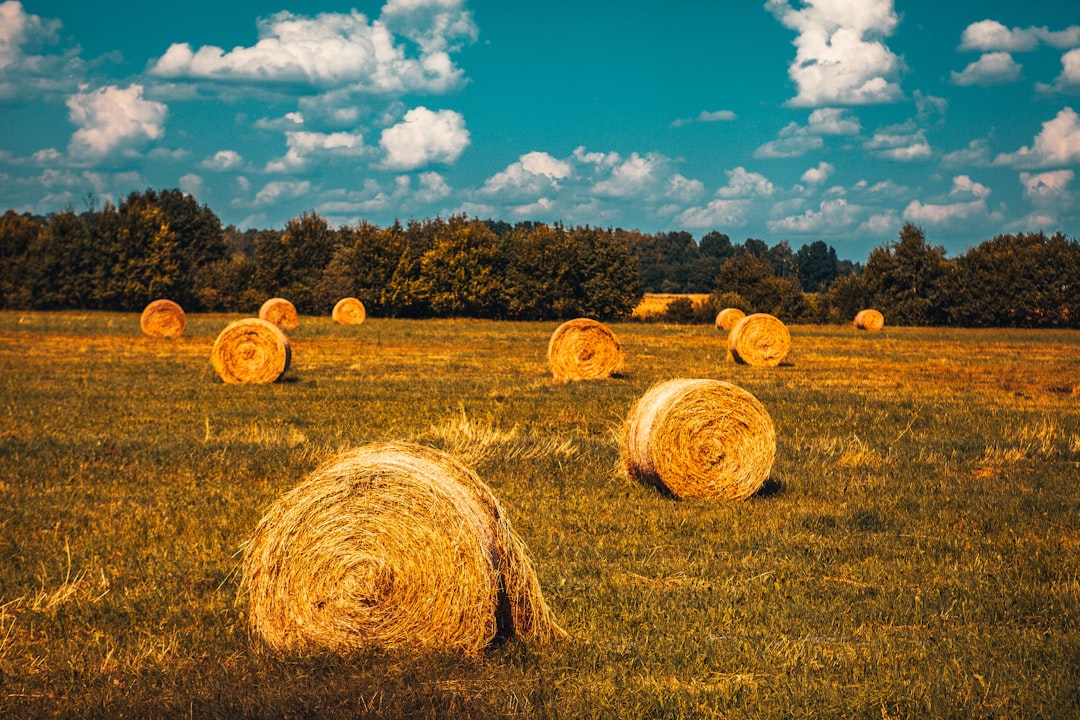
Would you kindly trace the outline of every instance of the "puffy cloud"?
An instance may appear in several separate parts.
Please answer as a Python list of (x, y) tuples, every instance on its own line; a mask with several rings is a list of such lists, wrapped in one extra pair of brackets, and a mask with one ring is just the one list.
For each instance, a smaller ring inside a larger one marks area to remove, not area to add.
[(826, 181), (833, 173), (835, 169), (832, 164), (823, 161), (819, 163), (817, 167), (806, 170), (801, 177), (802, 182), (812, 185), (817, 185)]
[(931, 154), (931, 149), (925, 137), (925, 130), (915, 127), (914, 122), (884, 127), (877, 130), (869, 140), (862, 146), (880, 158), (903, 162), (927, 159)]
[(71, 122), (78, 126), (69, 143), (69, 155), (80, 160), (99, 160), (115, 152), (134, 148), (164, 135), (164, 124), (169, 110), (163, 103), (142, 99), (143, 89), (141, 85), (134, 84), (125, 89), (114, 86), (107, 86), (91, 91), (82, 91), (68, 97), (66, 102)]
[(307, 131), (294, 131), (285, 133), (288, 150), (284, 157), (270, 161), (265, 168), (269, 172), (291, 172), (304, 170), (312, 157), (360, 157), (369, 151), (363, 144), (363, 135), (344, 132), (326, 134)]
[(982, 184), (974, 181), (967, 175), (954, 176), (952, 189), (950, 192), (950, 196), (969, 195), (975, 198), (980, 199), (987, 197), (992, 192), (989, 188)]
[(722, 198), (740, 198), (769, 197), (773, 195), (775, 189), (773, 184), (764, 176), (758, 173), (749, 172), (740, 166), (727, 172), (728, 184), (717, 191), (716, 196)]
[[(457, 40), (475, 40), (476, 30), (469, 13), (462, 11), (460, 2), (399, 2), (392, 0), (384, 7), (382, 19), (371, 22), (363, 13), (323, 13), (310, 18), (284, 11), (258, 21), (258, 41), (252, 47), (237, 47), (228, 52), (217, 46), (204, 46), (194, 50), (189, 43), (174, 43), (151, 67), (149, 72), (160, 77), (238, 80), (259, 83), (301, 82), (317, 87), (348, 87), (355, 92), (400, 93), (412, 91), (443, 92), (460, 84), (463, 74), (450, 59), (447, 51), (458, 48)], [(398, 42), (391, 28), (397, 29), (420, 47), (419, 57), (407, 57), (406, 48)]]
[(985, 52), (994, 51), (1017, 52), (1034, 50), (1041, 42), (1059, 48), (1065, 48), (1080, 45), (1080, 26), (1072, 26), (1062, 31), (1050, 31), (1047, 27), (1009, 28), (997, 21), (986, 19), (970, 25), (962, 32), (960, 50), (975, 50)]
[(469, 144), (470, 137), (462, 114), (449, 110), (432, 111), (423, 106), (407, 111), (402, 122), (384, 130), (381, 135), (380, 144), (387, 154), (383, 166), (394, 169), (410, 170), (434, 163), (454, 163)]
[(1026, 197), (1034, 202), (1042, 204), (1055, 202), (1067, 195), (1068, 185), (1076, 178), (1073, 169), (1052, 171), (1036, 174), (1021, 172), (1019, 176)]
[(1038, 89), (1045, 92), (1054, 91), (1064, 93), (1071, 93), (1080, 91), (1080, 47), (1065, 53), (1062, 58), (1062, 70), (1052, 85), (1046, 85), (1042, 83), (1037, 84)]
[(680, 226), (693, 229), (724, 227), (741, 227), (747, 224), (752, 204), (749, 200), (743, 199), (737, 200), (718, 199), (710, 201), (704, 208), (699, 207), (691, 208), (685, 210), (676, 217)]
[(193, 173), (188, 173), (179, 178), (180, 189), (187, 194), (193, 197), (197, 197), (202, 192), (203, 186), (203, 178), (197, 174)]
[(1080, 116), (1070, 107), (1064, 107), (1053, 119), (1043, 123), (1042, 130), (1035, 138), (1032, 147), (1024, 146), (1013, 153), (999, 154), (993, 164), (1011, 166), (1019, 168), (1043, 168), (1080, 163)]
[(823, 136), (857, 135), (861, 130), (861, 125), (858, 119), (850, 115), (847, 110), (838, 108), (819, 108), (810, 113), (807, 126), (801, 126), (795, 122), (791, 122), (780, 131), (776, 140), (770, 141), (757, 148), (754, 155), (759, 158), (781, 159), (799, 157), (824, 146)]
[(534, 151), (521, 156), (519, 160), (487, 180), (480, 192), (487, 194), (509, 194), (535, 196), (550, 189), (558, 187), (558, 181), (568, 177), (573, 172), (570, 162), (559, 160), (546, 153)]
[(859, 208), (849, 205), (843, 197), (821, 202), (818, 210), (807, 209), (803, 214), (770, 221), (766, 224), (770, 231), (781, 233), (818, 233), (825, 230), (835, 232), (848, 228), (856, 222), (856, 214)]
[(254, 201), (254, 206), (270, 206), (285, 201), (300, 198), (311, 192), (312, 185), (310, 181), (305, 180), (301, 181), (273, 181), (266, 184), (256, 195)]
[(218, 171), (227, 171), (239, 169), (243, 166), (244, 162), (242, 156), (234, 150), (223, 150), (217, 152), (210, 158), (205, 159), (200, 165), (203, 169)]
[(766, 6), (783, 25), (799, 33), (794, 42), (797, 49), (796, 57), (789, 69), (789, 75), (798, 88), (798, 93), (789, 103), (796, 106), (859, 105), (893, 102), (903, 94), (895, 79), (901, 68), (901, 60), (879, 39), (891, 35), (899, 22), (891, 0), (864, 0), (860, 2), (839, 2), (835, 0), (805, 0), (804, 7), (796, 10), (785, 0), (768, 0)]
[(946, 154), (942, 159), (942, 166), (946, 168), (979, 167), (986, 167), (991, 165), (991, 153), (988, 141), (981, 138), (970, 141), (966, 147)]
[(600, 197), (622, 198), (639, 197), (651, 194), (666, 174), (662, 165), (666, 165), (666, 159), (659, 155), (649, 154), (642, 156), (635, 152), (631, 156), (614, 167), (608, 177), (593, 186), (593, 192)]
[(961, 72), (952, 71), (951, 78), (953, 84), (964, 86), (976, 85), (987, 86), (1013, 82), (1019, 79), (1022, 67), (1013, 59), (1012, 55), (1006, 52), (993, 52), (981, 55), (979, 59), (971, 63)]
[(79, 48), (70, 49), (60, 54), (32, 54), (27, 49), (54, 44), (58, 41), (61, 24), (58, 20), (45, 19), (26, 12), (22, 3), (16, 0), (0, 2), (0, 98), (25, 97), (28, 92), (51, 91), (71, 92), (83, 73), (86, 65), (78, 58)]
[(905, 209), (903, 213), (903, 220), (919, 224), (938, 225), (946, 225), (969, 220), (986, 215), (987, 211), (985, 200), (980, 199), (967, 202), (940, 204), (924, 204), (917, 200), (913, 200)]

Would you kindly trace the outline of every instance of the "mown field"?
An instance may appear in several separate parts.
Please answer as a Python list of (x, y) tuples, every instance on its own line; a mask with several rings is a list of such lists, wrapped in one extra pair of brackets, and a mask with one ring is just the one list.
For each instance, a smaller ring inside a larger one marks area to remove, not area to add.
[[(793, 327), (791, 364), (769, 369), (730, 365), (721, 334), (711, 327), (613, 324), (625, 351), (625, 370), (608, 381), (557, 385), (550, 377), (544, 352), (556, 323), (381, 320), (350, 327), (311, 317), (290, 333), (294, 361), (283, 383), (260, 386), (224, 385), (208, 363), (212, 340), (232, 316), (190, 316), (186, 335), (173, 341), (143, 337), (136, 314), (0, 313), (0, 717), (740, 718), (1080, 717), (1080, 333), (892, 328), (865, 334), (848, 327)], [(274, 656), (251, 639), (237, 594), (241, 546), (270, 503), (334, 453), (369, 440), (413, 440), (465, 457), (493, 490), (532, 554), (546, 598), (569, 638), (545, 649), (510, 641), (477, 658), (373, 650), (352, 656)], [(653, 382), (674, 377), (711, 377), (736, 383), (760, 398), (776, 424), (779, 454), (766, 491), (738, 505), (676, 501), (626, 479), (619, 468), (618, 432), (632, 404)]]

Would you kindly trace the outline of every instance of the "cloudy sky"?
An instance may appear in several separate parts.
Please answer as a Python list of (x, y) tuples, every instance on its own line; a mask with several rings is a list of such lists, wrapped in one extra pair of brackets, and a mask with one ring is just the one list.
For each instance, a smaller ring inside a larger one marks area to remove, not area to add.
[(1080, 11), (1059, 0), (766, 0), (729, 2), (612, 0), (398, 0), (144, 3), (121, 1), (6, 0), (0, 3), (0, 210), (42, 213), (118, 201), (131, 191), (179, 187), (237, 227), (278, 228), (301, 213), (316, 211), (335, 225), (429, 218), (451, 214), (657, 231), (726, 232), (737, 242), (749, 237), (799, 246), (820, 239), (857, 261), (912, 221), (953, 255), (998, 233), (1035, 230), (1080, 235)]

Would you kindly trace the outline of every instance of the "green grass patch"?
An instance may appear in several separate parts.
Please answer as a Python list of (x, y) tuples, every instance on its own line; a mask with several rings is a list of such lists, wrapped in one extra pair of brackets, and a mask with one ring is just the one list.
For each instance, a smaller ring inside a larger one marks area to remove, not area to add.
[[(529, 718), (1071, 717), (1080, 715), (1080, 332), (889, 328), (874, 334), (843, 327), (793, 327), (791, 364), (766, 370), (728, 363), (723, 334), (710, 327), (613, 324), (627, 357), (623, 373), (607, 381), (560, 384), (551, 379), (544, 353), (556, 323), (370, 319), (356, 327), (308, 317), (290, 335), (294, 361), (283, 382), (264, 386), (224, 385), (208, 363), (213, 339), (234, 315), (190, 315), (186, 335), (172, 341), (144, 337), (136, 314), (0, 312), (0, 715), (15, 717), (216, 717)], [(248, 635), (244, 607), (236, 601), (240, 547), (271, 502), (337, 451), (373, 440), (413, 440), (449, 450), (466, 459), (494, 491), (532, 553), (546, 598), (570, 638), (541, 650), (511, 640), (478, 659), (375, 651), (352, 656), (276, 657)], [(734, 382), (759, 397), (775, 421), (778, 458), (765, 491), (739, 505), (677, 501), (626, 480), (619, 466), (618, 435), (631, 405), (654, 382), (675, 377), (709, 377)]]

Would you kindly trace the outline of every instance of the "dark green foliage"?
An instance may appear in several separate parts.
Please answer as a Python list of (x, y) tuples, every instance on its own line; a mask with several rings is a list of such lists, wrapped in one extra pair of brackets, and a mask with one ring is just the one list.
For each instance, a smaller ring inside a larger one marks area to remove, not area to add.
[(827, 288), (838, 275), (838, 261), (835, 249), (826, 245), (823, 241), (818, 240), (802, 246), (796, 254), (795, 259), (799, 279), (803, 289), (809, 292), (818, 292)]
[(945, 257), (945, 248), (931, 246), (926, 240), (924, 231), (908, 222), (900, 232), (900, 242), (876, 248), (871, 252), (862, 277), (870, 296), (872, 305), (884, 314), (888, 323), (895, 325), (939, 325), (947, 321), (946, 294), (952, 267)]

